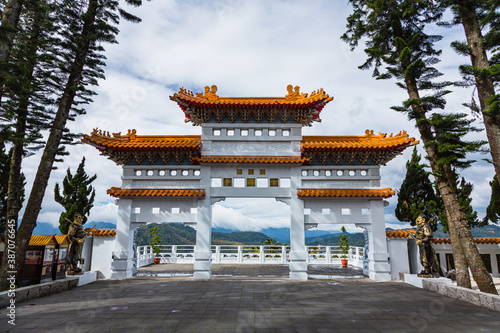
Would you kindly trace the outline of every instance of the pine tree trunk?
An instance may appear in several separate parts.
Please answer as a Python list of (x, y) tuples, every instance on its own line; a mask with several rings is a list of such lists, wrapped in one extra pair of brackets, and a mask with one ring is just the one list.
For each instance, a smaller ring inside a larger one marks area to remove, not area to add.
[[(491, 77), (482, 77), (476, 76), (476, 84), (482, 115), (483, 113), (485, 127), (497, 179), (500, 179), (500, 115), (491, 114), (487, 111), (489, 107), (487, 100), (495, 95), (495, 88)], [(476, 9), (473, 1), (458, 0), (459, 12), (465, 32), (467, 43), (470, 49), (470, 55), (472, 66), (483, 69), (490, 69), (490, 65), (484, 48), (483, 41), (484, 41), (476, 13)]]
[[(14, 136), (12, 140), (13, 145), (10, 165), (8, 187), (6, 217), (7, 221), (13, 221), (16, 231), (18, 223), (18, 215), (21, 208), (20, 195), (23, 185), (21, 174), (21, 166), (24, 153), (24, 146), (26, 139), (27, 120), (31, 94), (31, 83), (33, 79), (33, 75), (37, 60), (37, 53), (39, 45), (40, 30), (40, 26), (42, 18), (46, 13), (39, 11), (35, 13), (31, 35), (29, 41), (29, 50), (26, 58), (26, 76), (23, 81), (23, 86), (18, 88), (20, 89), (19, 98), (19, 102), (16, 114), (16, 124)], [(7, 263), (8, 252), (4, 250), (3, 263)]]
[[(61, 97), (58, 109), (37, 171), (31, 192), (26, 207), (24, 215), (17, 233), (15, 254), (16, 258), (16, 270), (18, 273), (24, 260), (26, 249), (33, 231), (35, 227), (53, 165), (63, 134), (64, 129), (76, 94), (76, 88), (80, 83), (85, 61), (88, 53), (93, 32), (93, 27), (97, 12), (98, 0), (90, 0), (88, 6), (87, 12), (83, 15), (84, 21), (80, 40), (64, 91)], [(0, 290), (7, 288), (7, 280), (2, 278), (0, 282)], [(7, 265), (3, 265), (0, 275), (3, 277), (7, 274)]]
[[(5, 63), (9, 57), (10, 51), (12, 47), (12, 42), (15, 35), (20, 16), (21, 11), (23, 4), (23, 0), (10, 0), (6, 5), (3, 12), (2, 16), (2, 20), (0, 34), (0, 63)], [(0, 74), (0, 103), (3, 95), (3, 91), (6, 75), (6, 74), (3, 70)]]
[[(454, 257), (455, 265), (457, 276), (457, 285), (462, 287), (471, 288), (470, 279), (468, 269), (470, 267), (475, 281), (481, 291), (494, 294), (498, 294), (492, 279), (486, 269), (468, 226), (466, 217), (460, 206), (454, 184), (455, 182), (452, 170), (449, 165), (441, 165), (438, 163), (439, 157), (436, 146), (433, 142), (433, 137), (429, 122), (421, 105), (412, 105), (416, 115), (417, 125), (428, 156), (431, 168), (435, 177), (435, 181), (444, 203), (447, 216)], [(415, 100), (420, 99), (416, 82), (408, 79), (406, 81), (408, 94), (410, 98)]]

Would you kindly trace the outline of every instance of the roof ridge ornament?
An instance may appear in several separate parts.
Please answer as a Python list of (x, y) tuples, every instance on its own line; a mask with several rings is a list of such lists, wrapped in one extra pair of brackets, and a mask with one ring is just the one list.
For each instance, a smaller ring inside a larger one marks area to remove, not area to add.
[(211, 87), (207, 86), (204, 87), (204, 93), (196, 93), (196, 96), (200, 98), (208, 99), (210, 101), (215, 101), (219, 99), (219, 97), (216, 93), (218, 88), (217, 87), (216, 85), (212, 85)]
[(300, 93), (300, 88), (299, 86), (295, 86), (295, 89), (290, 83), (287, 87), (288, 94), (284, 98), (288, 101), (292, 101), (304, 99), (308, 97), (308, 94), (306, 93)]
[(104, 131), (97, 128), (94, 128), (90, 135), (93, 137), (101, 137), (114, 139), (123, 140), (135, 140), (136, 136), (136, 130), (134, 129), (129, 129), (127, 134), (125, 135), (121, 135), (121, 132), (109, 134), (111, 133), (108, 131)]

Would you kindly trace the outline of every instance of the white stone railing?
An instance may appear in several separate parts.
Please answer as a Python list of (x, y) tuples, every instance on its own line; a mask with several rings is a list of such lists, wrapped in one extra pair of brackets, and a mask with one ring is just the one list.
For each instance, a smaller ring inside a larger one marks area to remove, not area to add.
[[(272, 245), (212, 245), (212, 263), (254, 264), (287, 264), (289, 261), (290, 246)], [(161, 245), (161, 249), (160, 253), (161, 263), (194, 263), (194, 257), (195, 245)], [(309, 254), (307, 264), (341, 264), (340, 260), (342, 255), (339, 246), (306, 246), (306, 250)], [(153, 263), (154, 255), (150, 246), (140, 246), (137, 248), (138, 268)], [(348, 254), (349, 265), (363, 268), (363, 247), (351, 247)]]

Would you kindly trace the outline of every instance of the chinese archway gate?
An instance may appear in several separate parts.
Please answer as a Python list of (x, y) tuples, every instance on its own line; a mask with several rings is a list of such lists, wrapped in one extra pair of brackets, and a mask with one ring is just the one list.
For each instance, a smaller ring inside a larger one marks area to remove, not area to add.
[(133, 230), (144, 223), (181, 222), (196, 227), (196, 249), (194, 255), (194, 279), (207, 279), (211, 277), (211, 249), (212, 205), (227, 198), (274, 198), (290, 207), (290, 279), (307, 280), (307, 253), (305, 249), (305, 230), (318, 224), (353, 224), (367, 230), (368, 254), (366, 262), (372, 280), (391, 280), (385, 232), (384, 200), (395, 193), (389, 188), (380, 188), (380, 168), (408, 147), (418, 143), (404, 132), (389, 136), (367, 130), (363, 136), (302, 136), (302, 127), (320, 121), (320, 115), (325, 105), (333, 99), (321, 89), (308, 94), (300, 93), (299, 87), (289, 85), (286, 97), (218, 97), (216, 86), (206, 87), (204, 93), (193, 93), (182, 88), (169, 98), (180, 106), (188, 122), (201, 127), (201, 135), (182, 136), (154, 135), (137, 135), (136, 130), (129, 130), (127, 134), (105, 132), (96, 129), (81, 141), (94, 146), (105, 156), (123, 167), (122, 187), (112, 187), (107, 193), (118, 199), (117, 231), (112, 259), (112, 279), (131, 278), (133, 265)]

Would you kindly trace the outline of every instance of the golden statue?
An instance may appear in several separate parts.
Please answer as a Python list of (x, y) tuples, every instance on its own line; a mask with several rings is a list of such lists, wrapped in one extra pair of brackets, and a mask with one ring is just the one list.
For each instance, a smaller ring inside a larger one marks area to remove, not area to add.
[(418, 274), (419, 277), (432, 278), (436, 278), (442, 276), (442, 273), (434, 250), (432, 245), (433, 233), (431, 228), (428, 222), (420, 215), (416, 220), (417, 228), (415, 237), (416, 243), (419, 247), (421, 265), (425, 268)]
[(77, 215), (72, 222), (68, 220), (71, 223), (68, 230), (68, 237), (71, 242), (72, 243), (70, 247), (69, 256), (68, 275), (75, 275), (82, 274), (82, 270), (78, 266), (78, 262), (83, 263), (83, 259), (81, 255), (84, 241), (87, 235), (84, 230), (82, 224), (82, 216)]

